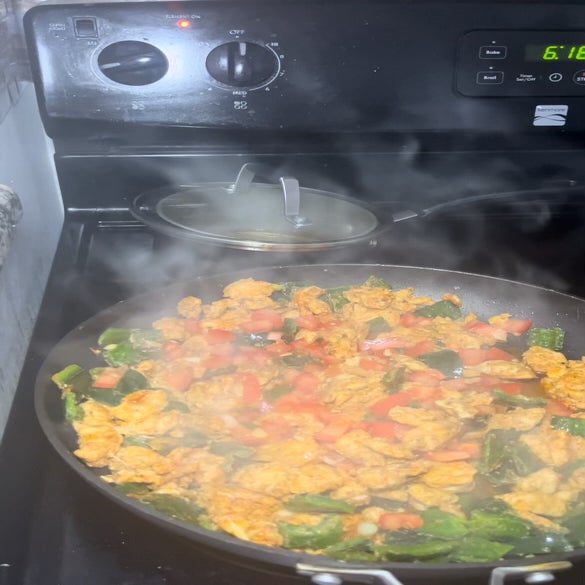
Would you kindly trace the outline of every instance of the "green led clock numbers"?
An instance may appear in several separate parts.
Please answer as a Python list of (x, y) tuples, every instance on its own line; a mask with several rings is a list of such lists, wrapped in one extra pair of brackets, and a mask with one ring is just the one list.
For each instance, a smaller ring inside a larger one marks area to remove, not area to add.
[(541, 57), (543, 61), (573, 60), (578, 61), (585, 61), (585, 45), (549, 45), (544, 48)]

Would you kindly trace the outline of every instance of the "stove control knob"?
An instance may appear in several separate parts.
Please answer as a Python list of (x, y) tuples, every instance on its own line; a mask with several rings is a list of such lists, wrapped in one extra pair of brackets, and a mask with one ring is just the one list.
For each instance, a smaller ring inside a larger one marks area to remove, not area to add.
[(101, 72), (111, 80), (121, 84), (133, 86), (141, 86), (151, 84), (159, 80), (168, 72), (168, 60), (160, 50), (151, 44), (139, 41), (119, 41), (105, 47), (98, 56), (98, 66)]
[(280, 65), (277, 55), (270, 49), (258, 43), (233, 41), (223, 44), (217, 47), (210, 52), (206, 60), (206, 67), (210, 75), (217, 81), (229, 87), (248, 88), (257, 88), (267, 84), (277, 75)]

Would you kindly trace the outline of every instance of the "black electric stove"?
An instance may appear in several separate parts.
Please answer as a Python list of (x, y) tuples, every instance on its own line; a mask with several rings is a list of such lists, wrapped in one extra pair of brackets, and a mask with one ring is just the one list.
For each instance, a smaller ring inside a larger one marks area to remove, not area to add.
[[(311, 582), (309, 578), (230, 560), (130, 514), (89, 487), (53, 452), (37, 424), (32, 396), (37, 372), (49, 349), (67, 332), (105, 307), (130, 296), (201, 275), (272, 265), (355, 262), (426, 266), (485, 274), (531, 283), (585, 298), (585, 75), (585, 8), (580, 2), (492, 1), (261, 1), (242, 2), (218, 1), (45, 6), (31, 10), (24, 21), (41, 112), (46, 129), (55, 142), (55, 162), (66, 212), (63, 232), (0, 451), (0, 584), (38, 585), (237, 585)], [(173, 185), (232, 180), (247, 161), (271, 170), (265, 180), (287, 174), (306, 186), (357, 198), (387, 215), (415, 209), (419, 216), (395, 223), (387, 232), (354, 244), (315, 252), (284, 253), (229, 249), (158, 232), (138, 221), (128, 210), (134, 198), (146, 190)], [(585, 568), (578, 559), (573, 570), (556, 574), (558, 584), (577, 585), (585, 580)], [(461, 573), (447, 582), (488, 583)], [(425, 576), (404, 585), (429, 582)]]

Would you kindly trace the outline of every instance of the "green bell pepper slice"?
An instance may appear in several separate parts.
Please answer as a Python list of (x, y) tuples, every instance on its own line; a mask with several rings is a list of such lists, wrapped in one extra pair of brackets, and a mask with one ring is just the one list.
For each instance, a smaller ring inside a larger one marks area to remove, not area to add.
[(339, 516), (333, 515), (324, 517), (318, 525), (294, 525), (286, 523), (279, 523), (278, 529), (283, 538), (283, 543), (285, 548), (294, 549), (303, 549), (320, 550), (339, 542), (343, 539), (344, 533), (344, 529), (343, 524)]

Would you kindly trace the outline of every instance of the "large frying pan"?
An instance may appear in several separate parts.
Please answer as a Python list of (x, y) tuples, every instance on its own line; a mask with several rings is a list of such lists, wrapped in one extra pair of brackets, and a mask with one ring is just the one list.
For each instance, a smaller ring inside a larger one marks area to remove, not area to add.
[(494, 564), (417, 564), (413, 563), (349, 564), (314, 555), (304, 554), (248, 543), (226, 535), (209, 531), (166, 516), (127, 497), (105, 483), (99, 476), (100, 470), (88, 468), (72, 454), (76, 447), (76, 434), (64, 418), (64, 411), (59, 391), (50, 380), (51, 375), (72, 362), (89, 368), (98, 365), (89, 349), (103, 330), (111, 326), (128, 327), (149, 326), (156, 318), (173, 313), (177, 301), (187, 294), (197, 295), (207, 301), (220, 297), (224, 286), (237, 279), (249, 277), (276, 282), (293, 281), (310, 281), (324, 287), (358, 284), (373, 275), (383, 278), (395, 288), (415, 286), (418, 293), (438, 298), (447, 291), (461, 295), (466, 309), (484, 317), (506, 311), (520, 318), (531, 318), (541, 327), (558, 326), (566, 330), (566, 354), (573, 359), (585, 354), (585, 300), (545, 289), (497, 278), (444, 270), (382, 265), (339, 264), (333, 265), (287, 266), (250, 270), (197, 279), (150, 292), (119, 303), (86, 321), (68, 334), (50, 352), (39, 373), (35, 390), (36, 409), (41, 425), (49, 440), (65, 462), (99, 492), (157, 526), (183, 536), (196, 544), (221, 555), (223, 559), (284, 574), (297, 573), (311, 576), (316, 583), (334, 583), (339, 576), (345, 581), (375, 581), (389, 585), (443, 583), (481, 583), (495, 585), (504, 583), (508, 576), (567, 568), (585, 557), (585, 549), (579, 549), (567, 555), (543, 555), (535, 559)]

